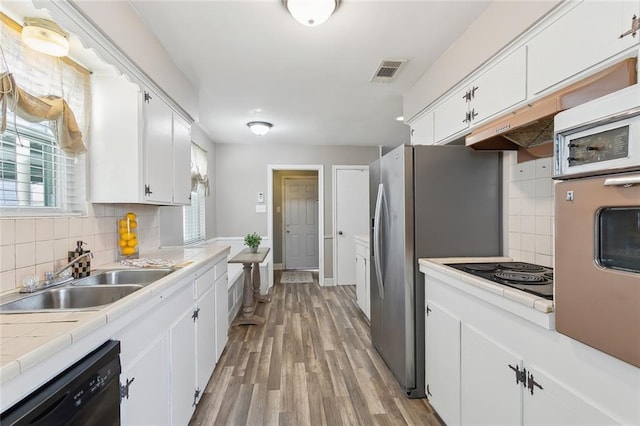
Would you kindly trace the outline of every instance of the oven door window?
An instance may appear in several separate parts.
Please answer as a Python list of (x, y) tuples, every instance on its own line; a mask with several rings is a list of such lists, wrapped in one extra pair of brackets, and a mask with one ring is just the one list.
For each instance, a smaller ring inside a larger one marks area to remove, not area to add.
[(597, 253), (597, 261), (601, 266), (613, 269), (640, 273), (640, 207), (617, 207), (601, 209), (598, 215), (598, 227), (599, 241)]

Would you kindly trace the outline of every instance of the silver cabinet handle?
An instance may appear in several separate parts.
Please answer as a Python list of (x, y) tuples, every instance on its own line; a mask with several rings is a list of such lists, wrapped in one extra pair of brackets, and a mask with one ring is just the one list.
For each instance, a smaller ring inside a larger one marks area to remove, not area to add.
[(629, 187), (635, 184), (640, 184), (640, 175), (635, 175), (631, 176), (619, 177), (607, 178), (604, 182), (604, 186), (618, 186)]

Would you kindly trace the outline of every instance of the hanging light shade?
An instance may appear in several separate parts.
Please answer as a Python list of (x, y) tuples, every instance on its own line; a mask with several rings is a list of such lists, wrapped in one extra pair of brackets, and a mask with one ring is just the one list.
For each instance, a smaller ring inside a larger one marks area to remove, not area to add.
[(340, 0), (282, 0), (285, 6), (290, 13), (296, 20), (304, 25), (312, 27), (320, 25), (327, 20), (339, 6)]
[(54, 22), (46, 19), (38, 18), (25, 18), (21, 36), (23, 42), (30, 48), (39, 52), (53, 56), (60, 57), (68, 55), (69, 49), (68, 34)]
[(266, 134), (270, 130), (273, 125), (270, 123), (262, 121), (255, 121), (251, 122), (248, 122), (247, 125), (251, 131), (255, 134), (259, 136), (262, 136)]

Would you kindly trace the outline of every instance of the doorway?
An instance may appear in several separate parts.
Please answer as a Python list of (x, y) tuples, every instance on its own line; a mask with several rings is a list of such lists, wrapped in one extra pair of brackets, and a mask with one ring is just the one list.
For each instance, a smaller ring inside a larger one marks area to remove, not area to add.
[[(291, 181), (296, 180), (315, 180), (315, 209), (303, 209), (307, 212), (313, 212), (316, 219), (317, 228), (313, 237), (305, 238), (306, 244), (312, 245), (317, 257), (316, 267), (318, 271), (318, 282), (324, 286), (324, 239), (324, 185), (323, 170), (324, 166), (320, 165), (268, 165), (268, 195), (267, 199), (268, 227), (268, 238), (273, 244), (269, 256), (268, 268), (269, 286), (274, 285), (274, 270), (280, 270), (285, 267), (294, 269), (299, 268), (306, 268), (306, 266), (296, 266), (295, 262), (291, 266), (287, 264), (286, 253), (286, 228), (285, 223), (286, 207), (284, 203), (284, 177)], [(312, 253), (314, 250), (307, 250)]]

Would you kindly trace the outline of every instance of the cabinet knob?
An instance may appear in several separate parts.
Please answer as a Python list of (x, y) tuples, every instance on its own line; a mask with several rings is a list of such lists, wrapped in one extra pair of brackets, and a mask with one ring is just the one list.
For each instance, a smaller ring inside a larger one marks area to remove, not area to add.
[(343, 235), (343, 232), (342, 231), (338, 231), (338, 235)]

